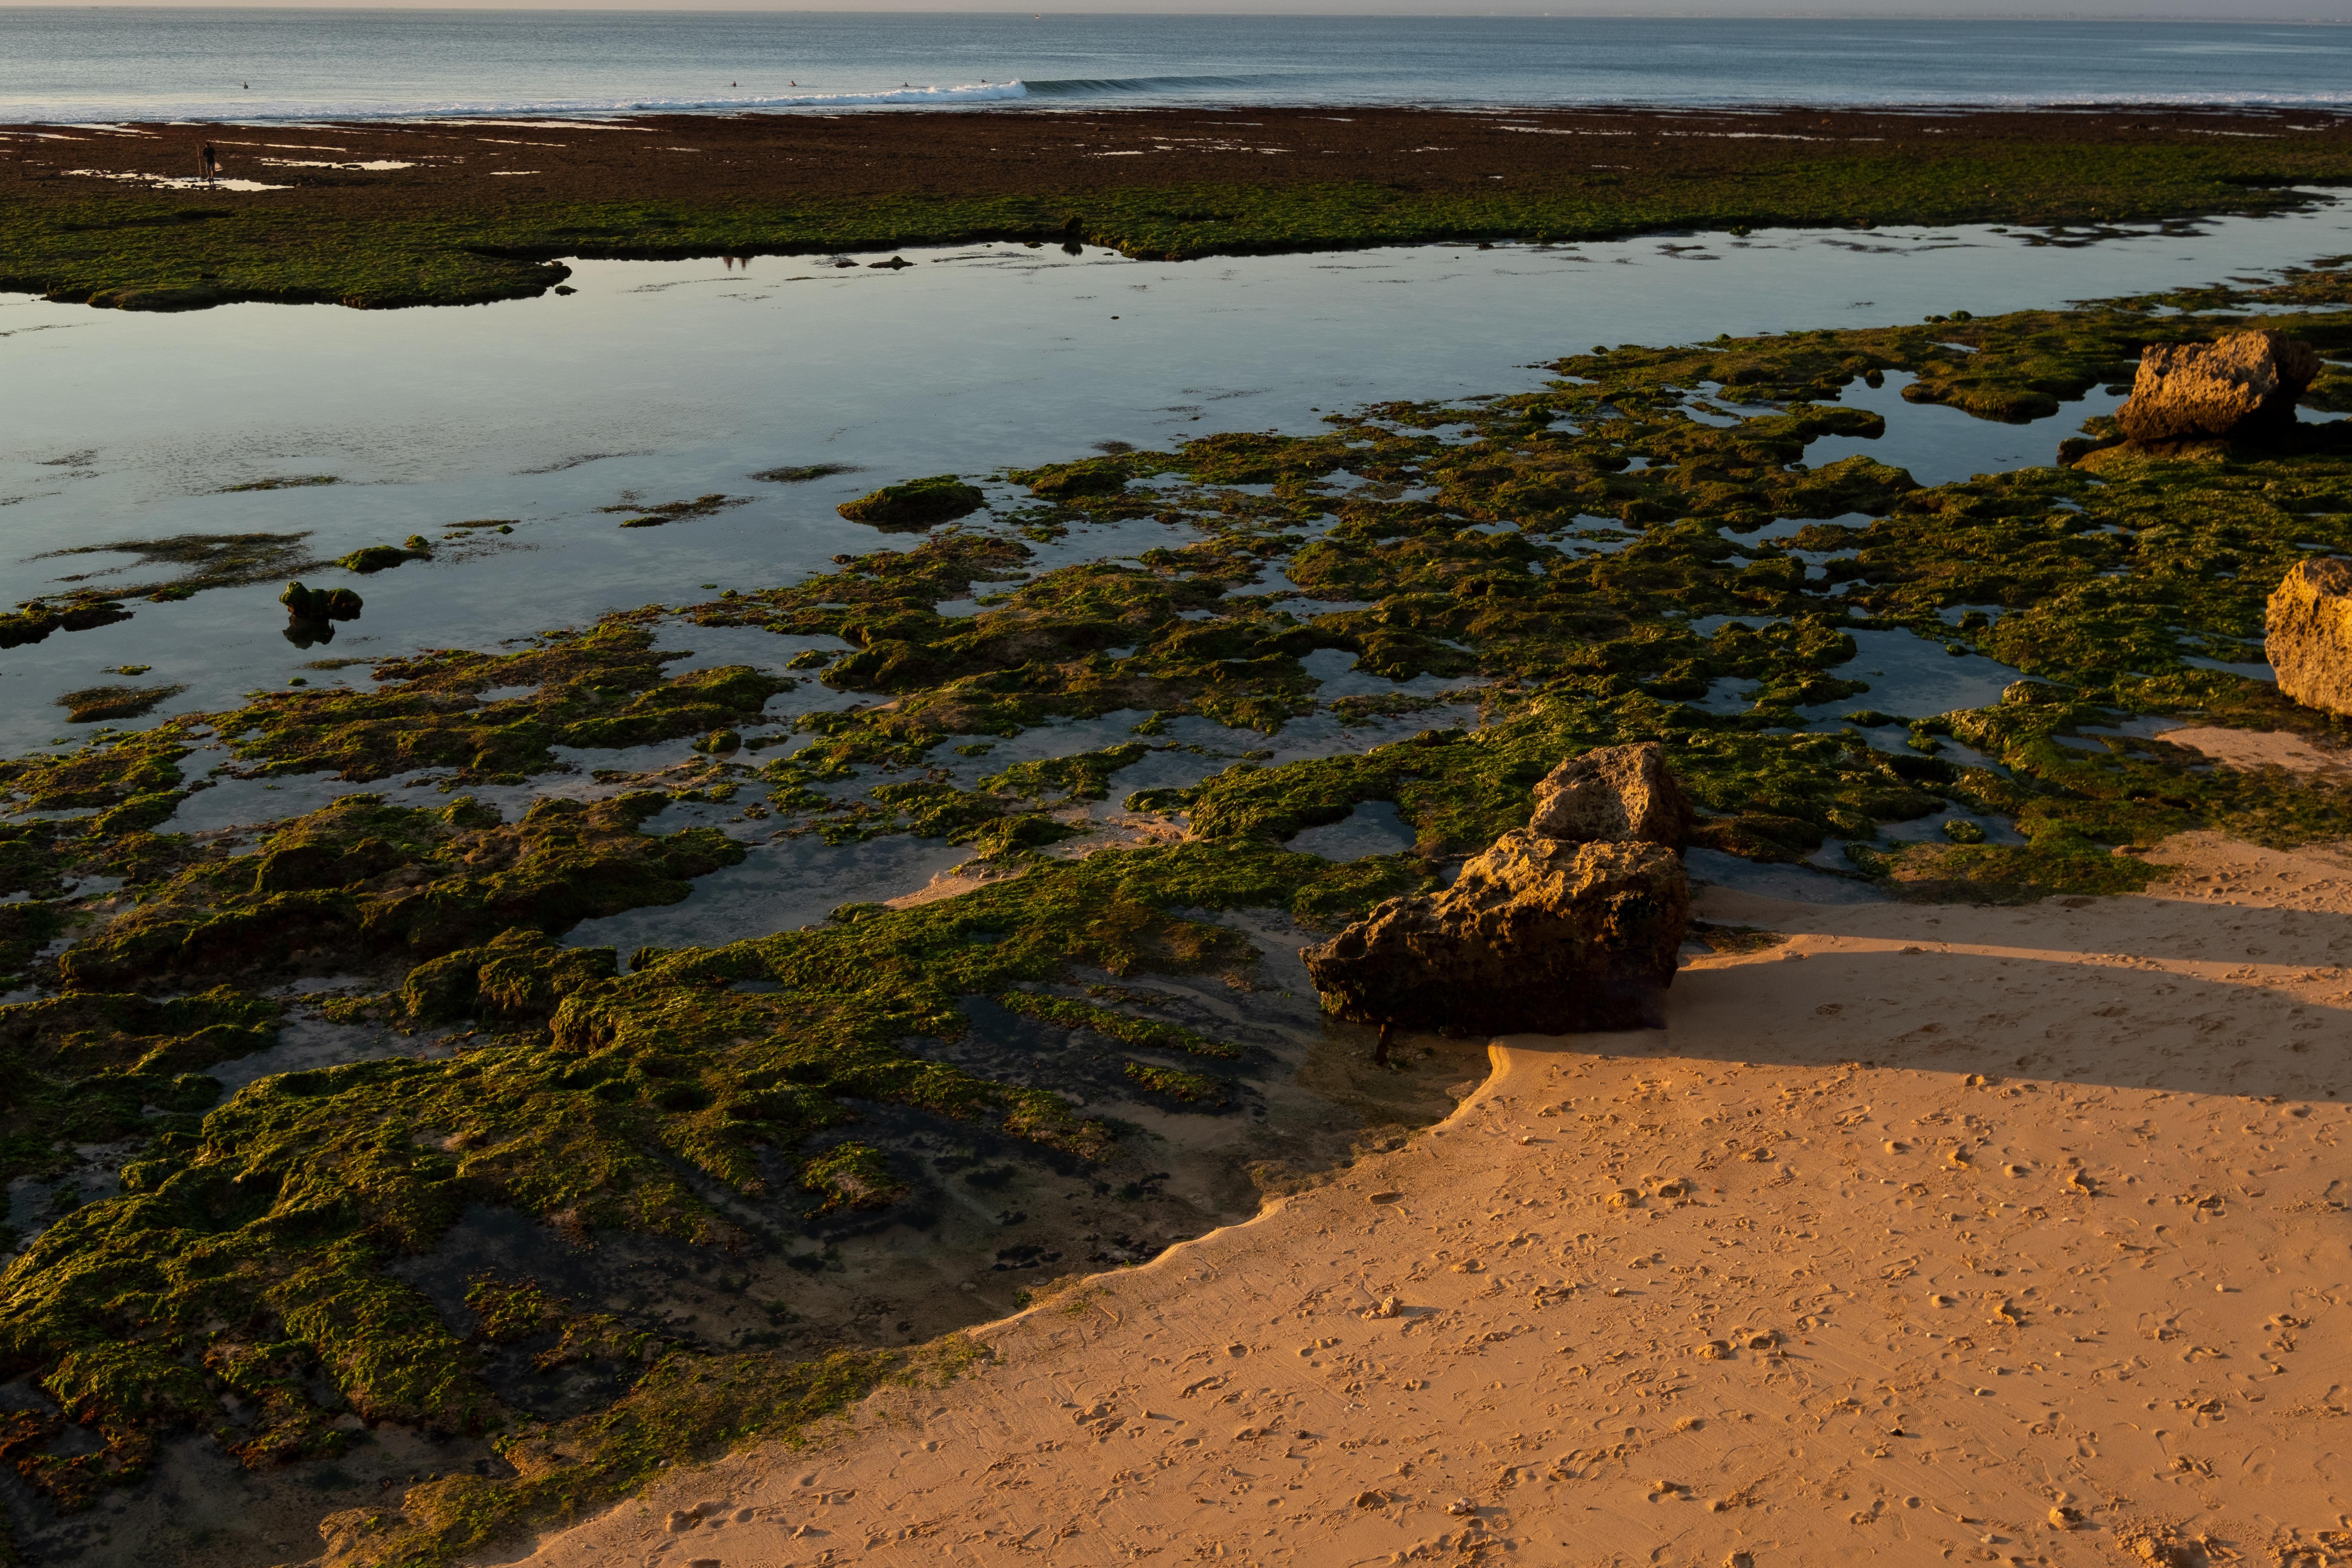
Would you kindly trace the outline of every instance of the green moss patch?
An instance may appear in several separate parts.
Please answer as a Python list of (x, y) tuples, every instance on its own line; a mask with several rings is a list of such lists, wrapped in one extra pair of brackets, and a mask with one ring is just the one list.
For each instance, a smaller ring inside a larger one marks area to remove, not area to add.
[(849, 521), (867, 523), (886, 531), (919, 531), (975, 512), (985, 503), (982, 491), (951, 475), (940, 475), (886, 486), (838, 507), (839, 514)]

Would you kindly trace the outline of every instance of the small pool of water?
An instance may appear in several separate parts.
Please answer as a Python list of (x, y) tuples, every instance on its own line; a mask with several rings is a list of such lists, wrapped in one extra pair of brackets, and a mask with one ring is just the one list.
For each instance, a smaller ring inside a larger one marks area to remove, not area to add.
[(1417, 840), (1417, 831), (1402, 821), (1394, 803), (1381, 801), (1357, 804), (1347, 819), (1306, 830), (1287, 840), (1286, 847), (1297, 852), (1314, 855), (1334, 861), (1352, 861), (1410, 850)]
[[(2003, 689), (2022, 677), (2022, 672), (1974, 652), (1951, 654), (1946, 644), (1920, 637), (1906, 629), (1850, 631), (1858, 649), (1856, 657), (1829, 669), (1829, 675), (1866, 683), (1868, 690), (1832, 701), (1800, 708), (1810, 728), (1841, 728), (1844, 712), (1871, 709), (1906, 718), (1923, 718), (1997, 702)], [(1693, 704), (1716, 714), (1743, 712), (1753, 704), (1745, 694), (1759, 689), (1756, 679), (1725, 676), (1712, 682), (1708, 694)], [(1694, 634), (1710, 637), (1724, 626), (1738, 621), (1759, 629), (1770, 623), (1757, 617), (1707, 616), (1691, 623)]]
[(1834, 436), (1819, 438), (1805, 448), (1804, 462), (1816, 468), (1857, 454), (1909, 472), (1920, 484), (1931, 487), (1968, 479), (1978, 475), (2055, 465), (2058, 443), (2078, 433), (2082, 421), (2093, 416), (2110, 415), (2126, 398), (2095, 386), (2078, 400), (2063, 403), (2059, 413), (2019, 426), (1984, 420), (1943, 404), (1906, 402), (1901, 390), (1917, 379), (1909, 372), (1888, 372), (1877, 389), (1855, 380), (1840, 393), (1842, 404), (1878, 413), (1887, 420), (1885, 433), (1875, 438)]
[(1773, 898), (1814, 904), (1841, 905), (1891, 901), (1891, 896), (1869, 882), (1798, 865), (1760, 863), (1699, 847), (1685, 851), (1685, 865), (1693, 881)]

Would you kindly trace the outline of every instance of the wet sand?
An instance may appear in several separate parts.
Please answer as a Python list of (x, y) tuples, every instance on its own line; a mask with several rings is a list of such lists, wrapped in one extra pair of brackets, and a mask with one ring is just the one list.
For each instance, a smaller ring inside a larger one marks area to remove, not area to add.
[(1686, 968), (1663, 1033), (1496, 1041), (1492, 1077), (1445, 1122), (1234, 1226), (976, 1331), (993, 1362), (944, 1388), (887, 1391), (803, 1448), (749, 1450), (543, 1542), (531, 1563), (571, 1565), (1191, 1562), (1845, 1563), (2339, 1563), (2352, 1552), (2334, 1422), (2347, 1413), (2338, 1301), (2347, 1285), (2336, 1146), (2345, 1133), (2352, 852), (2277, 852), (2192, 833), (2150, 857), (2179, 869), (2142, 896), (2010, 907), (1801, 905), (1708, 889), (1701, 917), (1786, 932), (1787, 941)]
[[(2210, 152), (2216, 137), (2278, 139), (2290, 155), (2352, 145), (2352, 117), (2315, 110), (2238, 111), (2138, 107), (2097, 111), (1476, 110), (1368, 109), (1139, 110), (636, 117), (607, 121), (525, 119), (253, 126), (187, 124), (0, 127), (0, 190), (34, 199), (84, 198), (108, 187), (102, 174), (189, 180), (207, 142), (219, 151), (223, 178), (270, 187), (230, 195), (362, 217), (486, 213), (551, 201), (723, 203), (908, 195), (983, 197), (1238, 183), (1275, 186), (1361, 180), (1406, 190), (1548, 188), (1602, 173), (1635, 188), (1669, 179), (1712, 179), (1800, 159), (1839, 166), (1864, 148), (1942, 159), (2072, 142)], [(181, 192), (192, 205), (224, 195), (200, 188)], [(580, 254), (596, 254), (594, 232), (582, 232)]]

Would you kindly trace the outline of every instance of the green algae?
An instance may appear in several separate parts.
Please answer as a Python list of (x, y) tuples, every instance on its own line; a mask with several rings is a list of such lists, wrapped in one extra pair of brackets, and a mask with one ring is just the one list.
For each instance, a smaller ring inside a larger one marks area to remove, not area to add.
[(487, 207), (453, 187), (450, 206), (343, 212), (324, 205), (261, 203), (222, 210), (195, 192), (83, 190), (66, 181), (30, 184), (0, 219), (0, 288), (113, 308), (185, 310), (246, 299), (383, 307), (486, 301), (541, 294), (569, 275), (556, 258), (832, 253), (999, 239), (1087, 243), (1140, 257), (1173, 258), (1457, 240), (1591, 241), (1665, 231), (1737, 233), (1770, 226), (1849, 227), (1889, 224), (2117, 225), (2209, 214), (2278, 212), (2309, 205), (2294, 186), (2341, 183), (2352, 171), (2345, 151), (2319, 135), (2286, 141), (2212, 137), (2200, 146), (2072, 141), (2044, 130), (2031, 140), (1966, 133), (1750, 163), (1549, 175), (1493, 186), (1334, 181), (1109, 187), (995, 197), (907, 192), (831, 199), (520, 200)]
[(400, 566), (412, 560), (430, 559), (430, 551), (424, 548), (404, 548), (386, 545), (371, 545), (351, 552), (338, 559), (334, 563), (355, 574), (369, 574)]
[(784, 466), (754, 472), (746, 477), (757, 481), (783, 484), (804, 483), (834, 476), (862, 471), (857, 466), (839, 463), (819, 463), (811, 465)]
[(279, 597), (293, 622), (317, 624), (357, 618), (362, 612), (362, 601), (355, 592), (345, 587), (324, 590), (312, 589), (299, 581), (289, 582)]
[[(417, 768), (449, 768), (459, 781), (478, 777), (511, 781), (553, 765), (552, 745), (600, 748), (648, 744), (756, 721), (769, 698), (794, 684), (791, 679), (732, 666), (664, 677), (662, 666), (688, 655), (654, 652), (649, 630), (610, 618), (582, 633), (545, 637), (535, 648), (503, 656), (444, 649), (379, 662), (371, 687), (270, 693), (223, 722), (236, 756), (260, 773), (331, 770), (341, 778), (360, 783)], [(478, 694), (490, 689), (530, 688), (530, 694), (484, 702)]]
[(727, 509), (747, 504), (750, 498), (731, 497), (715, 491), (689, 499), (649, 505), (641, 503), (631, 494), (625, 493), (623, 504), (598, 509), (603, 512), (626, 514), (618, 527), (628, 529), (660, 527), (668, 523), (710, 516)]
[(121, 554), (133, 558), (122, 566), (101, 573), (79, 574), (60, 579), (68, 583), (164, 566), (178, 568), (177, 575), (115, 587), (110, 591), (118, 598), (181, 599), (205, 589), (245, 585), (289, 577), (314, 565), (302, 542), (310, 537), (309, 531), (222, 534), (191, 533), (150, 540), (122, 540), (102, 544), (77, 546), (47, 552), (39, 559)]
[[(277, 1005), (218, 988), (201, 994), (156, 1001), (135, 994), (81, 993), (0, 1007), (0, 1055), (7, 1088), (0, 1092), (0, 1177), (51, 1170), (59, 1163), (58, 1144), (110, 1143), (128, 1136), (188, 1129), (188, 1113), (207, 1110), (217, 1098), (218, 1085), (200, 1075), (204, 1068), (266, 1048), (276, 1036), (279, 1013)], [(144, 1111), (151, 1107), (164, 1112), (160, 1127)]]
[(840, 505), (836, 510), (846, 520), (867, 523), (885, 531), (919, 531), (970, 514), (984, 505), (983, 493), (950, 474), (909, 480), (882, 487), (866, 496)]
[[(138, 904), (59, 956), (59, 974), (74, 988), (231, 976), (249, 982), (272, 974), (334, 970), (392, 954), (410, 963), (483, 944), (518, 928), (558, 933), (582, 920), (684, 899), (690, 879), (742, 859), (744, 849), (712, 828), (692, 828), (658, 839), (640, 834), (636, 826), (667, 803), (660, 794), (640, 792), (591, 804), (558, 797), (542, 798), (515, 824), (485, 821), (462, 801), (440, 812), (388, 805), (378, 795), (353, 795), (285, 826), (249, 857), (205, 859), (147, 891)], [(496, 1000), (503, 995), (485, 958), (478, 989)]]
[[(813, 1135), (856, 1121), (857, 1101), (910, 1105), (1087, 1160), (1107, 1151), (1109, 1134), (1047, 1091), (996, 1084), (908, 1051), (907, 1039), (961, 1032), (960, 998), (1064, 981), (1074, 964), (1117, 973), (1243, 963), (1249, 953), (1231, 933), (1162, 910), (1283, 901), (1330, 872), (1309, 857), (1244, 856), (1202, 847), (1036, 868), (1016, 884), (904, 912), (866, 909), (824, 928), (662, 956), (634, 974), (521, 931), (411, 972), (411, 1005), (430, 1012), (464, 1005), (536, 1024), (442, 1061), (383, 1060), (262, 1079), (126, 1169), (124, 1194), (74, 1210), (33, 1242), (9, 1270), (0, 1308), (0, 1360), (34, 1375), (105, 1446), (62, 1467), (27, 1454), (19, 1471), (68, 1507), (146, 1472), (163, 1432), (217, 1425), (214, 1386), (184, 1363), (194, 1352), (218, 1377), (249, 1342), (311, 1358), (332, 1396), (286, 1413), (268, 1455), (310, 1451), (340, 1411), (442, 1431), (506, 1432), (511, 1420), (474, 1373), (461, 1340), (384, 1266), (429, 1248), (467, 1205), (507, 1205), (589, 1228), (620, 1226), (722, 1246), (735, 1230), (685, 1174), (753, 1194), (771, 1190), (755, 1152), (802, 1150)], [(837, 1143), (795, 1161), (814, 1212), (894, 1201), (884, 1157), (863, 1145)], [(338, 803), (282, 844), (384, 842), (411, 848), (437, 837), (424, 816), (359, 800)], [(108, 1036), (112, 1058), (150, 1071), (154, 1048)], [(1157, 1091), (1199, 1100), (1179, 1076)], [(136, 910), (116, 921), (144, 931), (156, 918)], [(732, 989), (747, 978), (774, 982), (772, 993)], [(82, 994), (38, 1007), (89, 1008)], [(249, 1045), (251, 1023), (218, 1048)], [(28, 1037), (55, 1034), (27, 1015)]]
[(503, 1449), (520, 1475), (510, 1482), (456, 1475), (408, 1489), (397, 1509), (359, 1510), (330, 1517), (321, 1529), (348, 1562), (364, 1565), (451, 1562), (528, 1526), (559, 1523), (641, 1485), (672, 1464), (716, 1458), (752, 1439), (797, 1444), (810, 1428), (884, 1386), (938, 1387), (990, 1353), (980, 1343), (960, 1335), (912, 1351), (840, 1352), (810, 1361), (771, 1352), (666, 1356), (655, 1362), (619, 1401), (605, 1411), (518, 1434)]
[(1067, 1028), (1086, 1028), (1129, 1045), (1228, 1059), (1243, 1057), (1242, 1048), (1160, 1020), (1147, 1019), (1089, 1004), (1037, 993), (1024, 991), (1009, 993), (997, 999), (1006, 1009)]
[(339, 477), (329, 475), (274, 477), (222, 487), (215, 493), (226, 494), (269, 491), (289, 489), (321, 487), (342, 483)]
[(92, 629), (131, 618), (131, 613), (122, 607), (118, 598), (87, 588), (61, 596), (28, 600), (18, 605), (14, 610), (0, 614), (0, 649), (40, 642), (58, 630), (77, 631)]
[(1141, 1089), (1155, 1097), (1185, 1103), (1215, 1107), (1224, 1105), (1229, 1100), (1228, 1084), (1210, 1075), (1129, 1059), (1124, 1065), (1125, 1075)]

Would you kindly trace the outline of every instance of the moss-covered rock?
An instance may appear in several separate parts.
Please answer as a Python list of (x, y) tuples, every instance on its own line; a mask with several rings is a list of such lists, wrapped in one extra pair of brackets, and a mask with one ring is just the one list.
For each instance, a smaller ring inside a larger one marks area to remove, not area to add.
[(985, 503), (982, 491), (951, 475), (939, 475), (883, 487), (864, 497), (840, 505), (837, 510), (844, 518), (868, 524), (887, 531), (919, 531), (976, 511)]

